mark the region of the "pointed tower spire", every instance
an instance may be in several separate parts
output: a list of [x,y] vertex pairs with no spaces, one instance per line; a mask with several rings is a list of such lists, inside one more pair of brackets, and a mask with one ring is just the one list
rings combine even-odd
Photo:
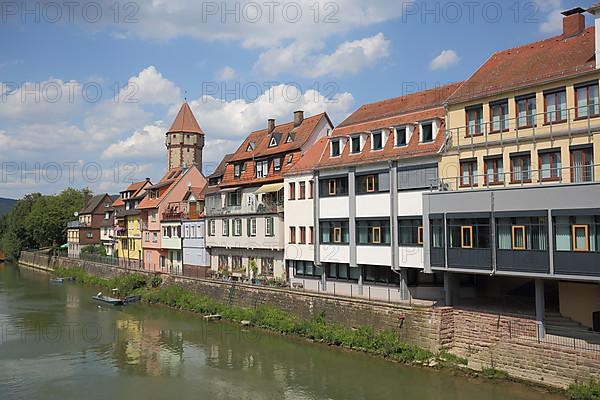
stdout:
[[202,152],[204,145],[204,132],[198,123],[188,103],[184,102],[179,111],[172,125],[166,134],[166,144],[168,155],[167,169],[187,167],[194,165],[202,172]]

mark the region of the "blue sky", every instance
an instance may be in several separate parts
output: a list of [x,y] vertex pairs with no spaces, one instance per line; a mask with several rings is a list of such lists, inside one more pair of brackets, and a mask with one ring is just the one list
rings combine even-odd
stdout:
[[209,173],[226,152],[234,151],[249,131],[262,128],[271,116],[282,122],[290,120],[295,109],[303,109],[309,114],[327,111],[336,124],[362,104],[398,96],[410,91],[465,79],[495,51],[546,38],[561,32],[561,11],[583,4],[568,0],[479,2],[408,2],[385,0],[367,2],[358,0],[277,2],[201,2],[193,0],[160,0],[136,2],[82,1],[70,8],[61,2],[0,2],[0,96],[0,188],[0,196],[16,198],[33,191],[53,194],[66,186],[89,186],[96,191],[118,192],[130,179],[160,178],[165,167],[164,133],[186,96],[206,133],[205,170]]

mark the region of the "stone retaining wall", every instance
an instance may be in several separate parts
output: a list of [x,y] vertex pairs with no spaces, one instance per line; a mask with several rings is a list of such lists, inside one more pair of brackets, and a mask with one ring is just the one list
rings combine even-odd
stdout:
[[[328,320],[352,327],[370,326],[376,329],[393,329],[405,342],[428,348],[435,351],[445,348],[458,355],[467,358],[471,369],[492,368],[506,371],[516,378],[557,387],[565,387],[576,381],[584,381],[592,377],[600,377],[600,352],[577,350],[563,346],[539,343],[533,340],[523,340],[518,333],[528,337],[535,337],[535,323],[530,316],[511,314],[495,311],[445,307],[427,307],[407,306],[352,299],[285,289],[236,284],[231,300],[234,306],[251,307],[266,305],[275,307],[305,318],[324,312]],[[82,260],[48,256],[41,253],[23,252],[19,263],[32,267],[51,271],[57,266],[68,268],[81,268],[90,274],[106,278],[139,271]],[[226,303],[232,283],[219,281],[167,275],[163,275],[164,285],[176,285]],[[519,326],[519,332],[510,331],[513,326]]]

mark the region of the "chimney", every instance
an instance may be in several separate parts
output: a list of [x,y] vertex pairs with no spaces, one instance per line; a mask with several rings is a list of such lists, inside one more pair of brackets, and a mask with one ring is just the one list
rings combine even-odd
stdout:
[[268,132],[269,134],[273,132],[275,129],[275,119],[271,118],[272,119],[268,119]]
[[587,10],[590,13],[595,16],[595,50],[596,68],[600,70],[600,2],[593,4],[591,8]]
[[146,182],[150,182],[150,178],[148,177],[146,178],[145,179]]
[[564,16],[563,21],[563,37],[564,39],[576,36],[583,32],[585,29],[585,15],[584,17],[585,10],[579,7],[565,11],[561,14]]
[[300,110],[294,112],[294,127],[297,127],[301,125],[304,119],[304,111]]

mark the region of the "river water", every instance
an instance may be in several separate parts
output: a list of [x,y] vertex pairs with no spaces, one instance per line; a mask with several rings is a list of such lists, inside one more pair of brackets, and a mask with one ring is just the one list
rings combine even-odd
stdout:
[[76,284],[50,285],[47,274],[0,263],[0,400],[71,399],[164,399],[241,400],[283,399],[382,400],[395,399],[418,400],[440,399],[457,400],[557,400],[562,398],[524,385],[479,380],[453,376],[449,373],[399,365],[372,357],[242,328],[230,323],[206,323],[198,316],[157,306],[138,305],[116,308],[98,305],[90,299],[96,290]]

